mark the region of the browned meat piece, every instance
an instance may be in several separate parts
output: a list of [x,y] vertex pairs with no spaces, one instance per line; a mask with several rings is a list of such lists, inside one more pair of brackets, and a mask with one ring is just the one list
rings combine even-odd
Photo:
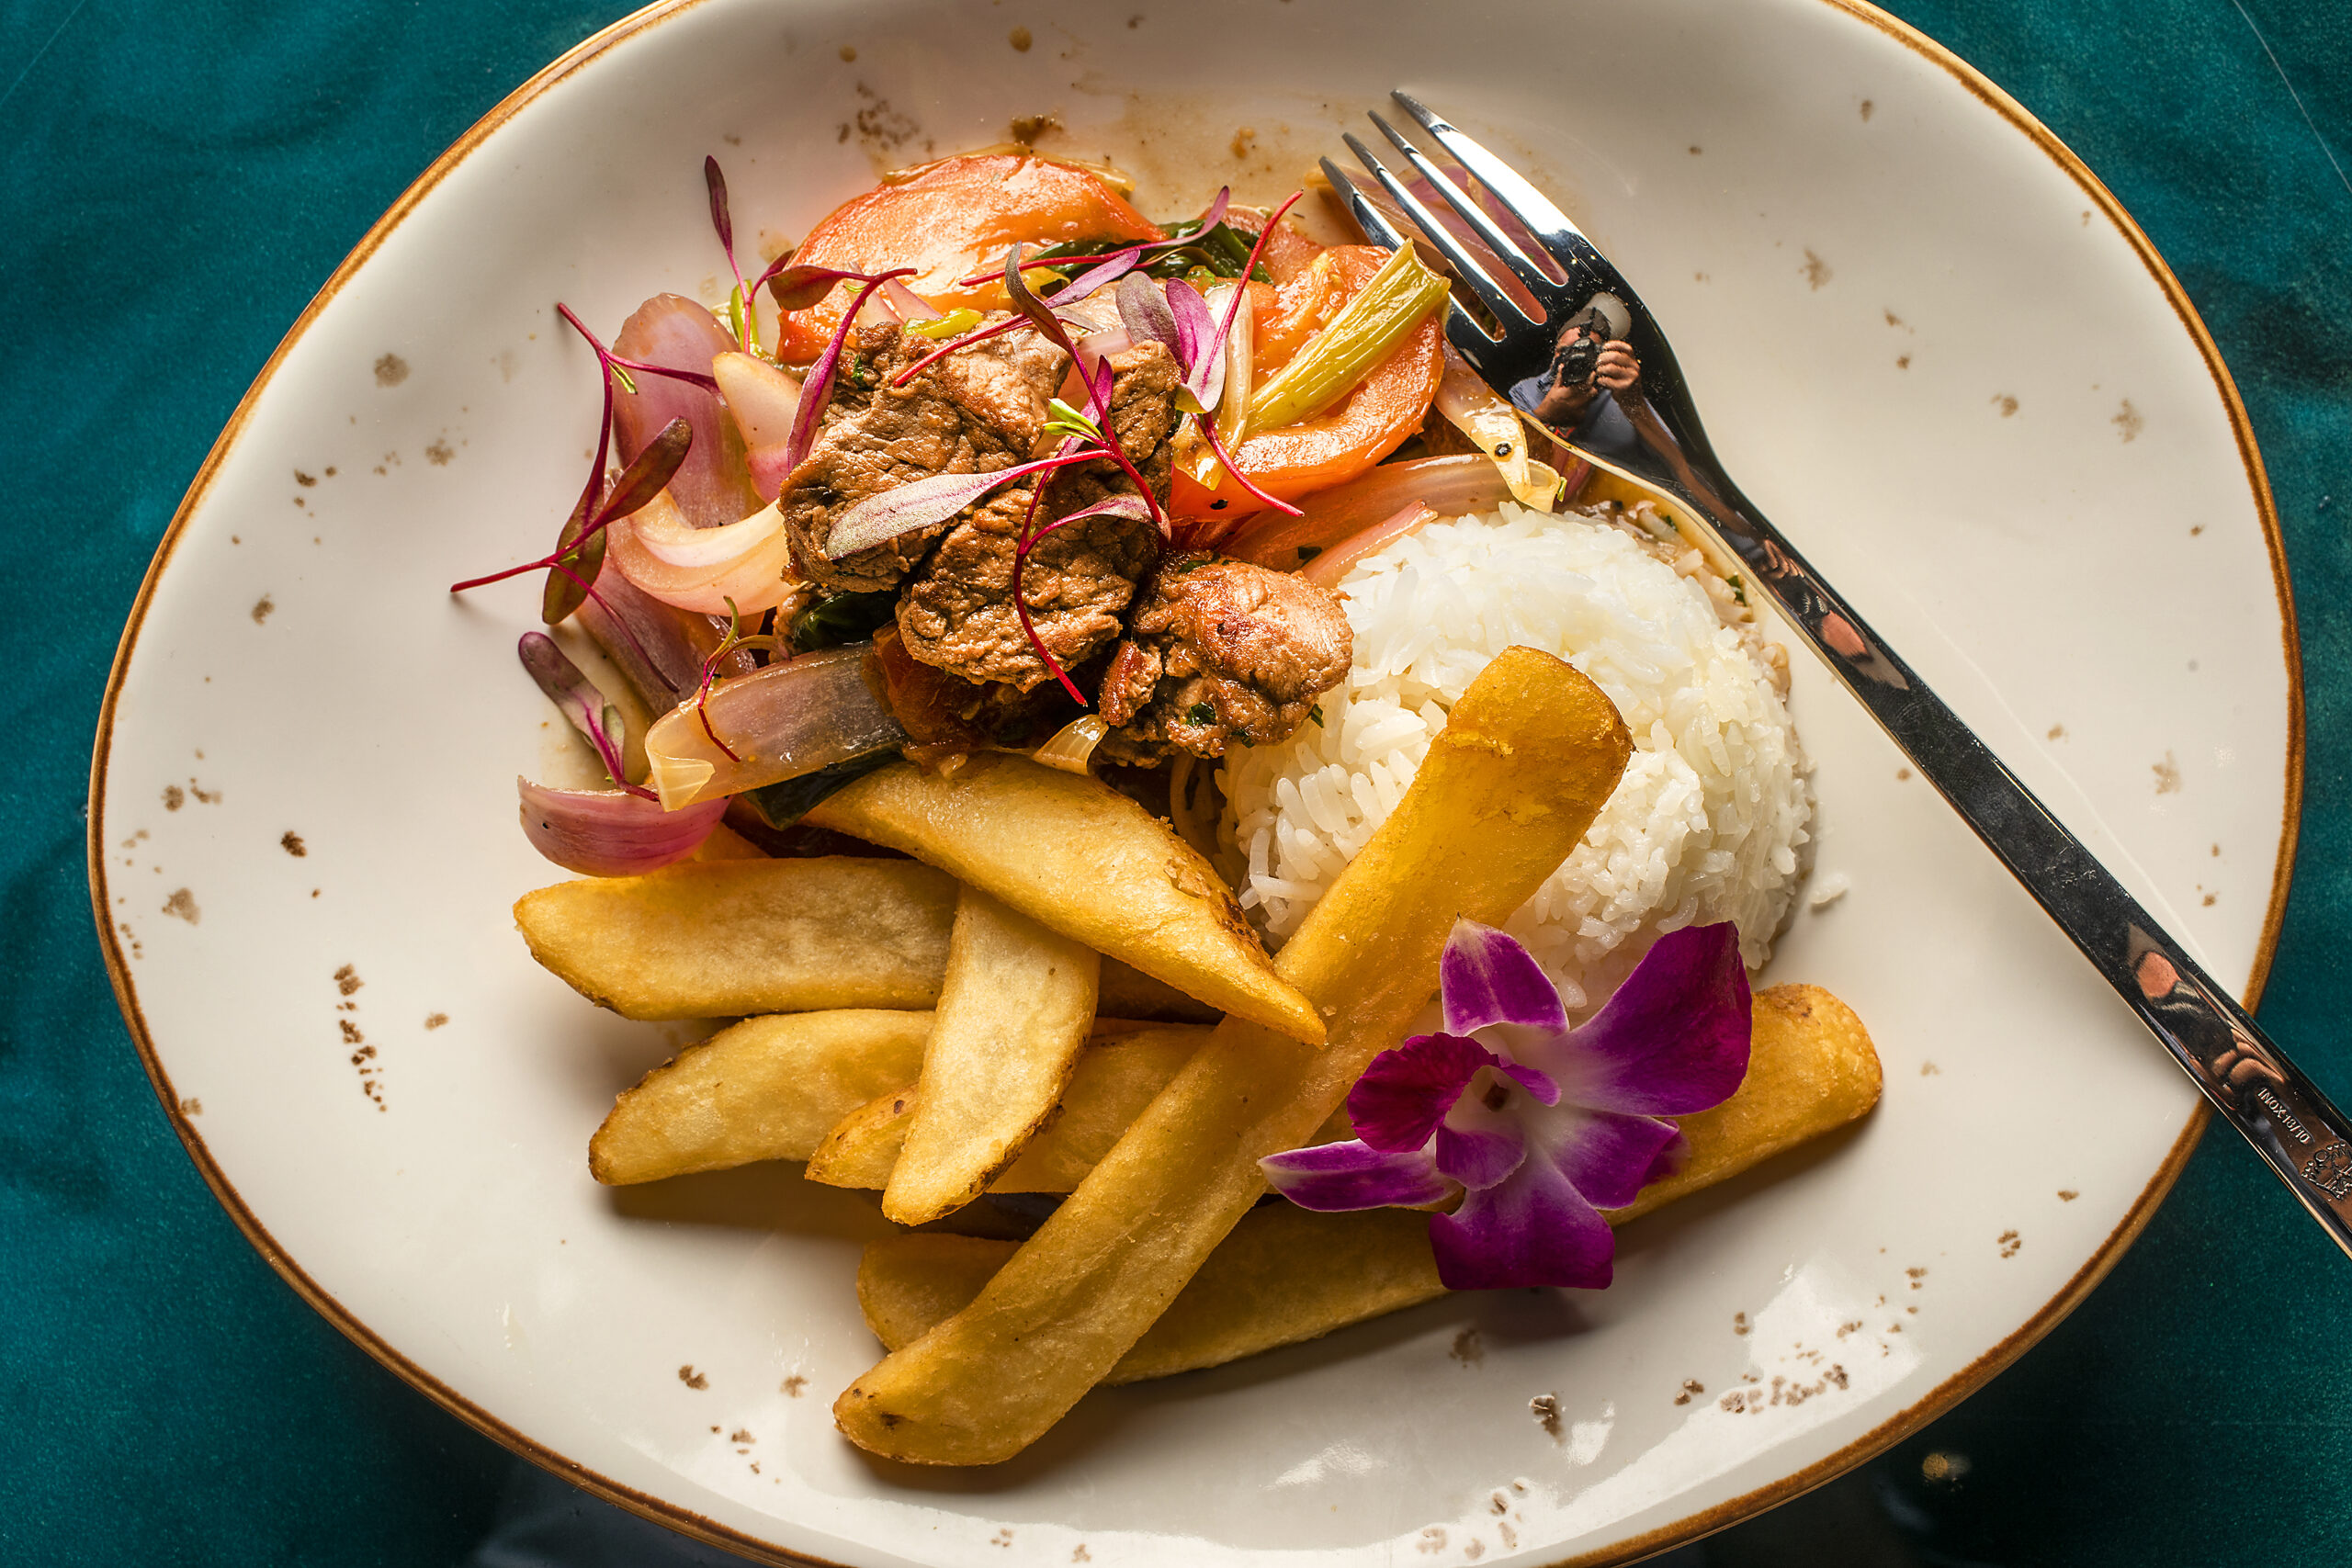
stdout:
[[1115,650],[1100,692],[1100,710],[1113,728],[1098,752],[1109,761],[1148,763],[1178,750],[1206,757],[1222,756],[1230,744],[1265,745],[1285,739],[1308,717],[1317,698],[1340,682],[1352,660],[1351,630],[1335,597],[1305,579],[1226,558],[1184,551],[1165,557],[1144,586],[1127,637]]
[[888,384],[900,371],[939,345],[889,324],[858,329],[842,361],[824,426],[808,456],[789,476],[780,500],[797,572],[827,590],[878,591],[895,586],[948,525],[916,531],[836,562],[821,553],[835,520],[863,500],[934,473],[995,472],[1031,457],[1042,438],[1047,402],[1067,373],[1068,356],[1031,330],[1011,333],[938,361],[902,389]]
[[995,746],[1026,749],[1042,744],[1080,711],[1056,685],[1050,683],[1023,694],[1002,682],[974,683],[910,658],[896,627],[885,626],[874,636],[875,665],[884,699],[910,738],[903,750],[910,760],[929,767],[944,758]]
[[[956,523],[913,579],[898,605],[898,622],[912,657],[972,681],[1009,682],[1025,691],[1053,678],[1024,633],[1011,598],[1019,533],[1033,492],[1024,485],[997,493]],[[1022,567],[1023,598],[1038,638],[1066,671],[1108,646],[1120,634],[1119,617],[1158,550],[1158,533],[1149,522],[1100,515],[1045,534]],[[1170,444],[1179,418],[1172,400],[1182,378],[1164,345],[1148,343],[1109,358],[1114,378],[1109,423],[1123,450],[1164,502],[1172,464]],[[1134,493],[1133,481],[1107,459],[1050,475],[1035,527],[1081,510],[1114,493]]]

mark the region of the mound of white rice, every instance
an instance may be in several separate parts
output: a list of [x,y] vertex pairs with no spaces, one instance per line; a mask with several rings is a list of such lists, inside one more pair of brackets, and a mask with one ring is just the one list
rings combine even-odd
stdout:
[[1723,625],[1703,587],[1619,528],[1574,514],[1553,516],[1508,504],[1498,513],[1434,524],[1358,564],[1341,584],[1355,640],[1352,671],[1290,742],[1232,753],[1220,776],[1228,804],[1219,829],[1222,850],[1248,868],[1240,901],[1274,942],[1289,934],[1399,801],[1454,700],[1504,648],[1523,644],[1561,655],[1593,680],[1621,710],[1637,747],[1622,782],[1581,846],[1507,926],[1566,987],[1608,988],[1655,936],[1689,924],[1736,920],[1749,966],[1761,965],[1794,895],[1812,805],[1806,763],[1775,682],[1740,632]]

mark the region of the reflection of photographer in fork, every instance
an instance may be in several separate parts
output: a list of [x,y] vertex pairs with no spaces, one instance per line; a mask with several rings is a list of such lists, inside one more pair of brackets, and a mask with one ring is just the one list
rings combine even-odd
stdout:
[[1578,446],[1606,457],[1633,451],[1637,443],[1635,432],[1617,397],[1637,386],[1641,367],[1623,334],[1631,328],[1630,311],[1614,296],[1600,294],[1562,327],[1547,370],[1511,387],[1511,400]]

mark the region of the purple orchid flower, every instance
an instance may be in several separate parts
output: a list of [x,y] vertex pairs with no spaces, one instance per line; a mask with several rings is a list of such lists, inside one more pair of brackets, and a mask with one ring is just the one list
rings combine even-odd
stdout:
[[1525,948],[1503,931],[1465,919],[1457,922],[1441,961],[1443,1032],[1415,1037],[1374,1058],[1346,1100],[1359,1139],[1272,1155],[1261,1162],[1274,1188],[1303,1207],[1326,1211],[1434,1204],[1461,1190],[1459,1208],[1430,1217],[1431,1240],[1442,1281],[1453,1291],[1534,1286],[1606,1287],[1611,1280],[1614,1236],[1599,1211],[1628,1205],[1642,1187],[1672,1169],[1682,1153],[1679,1129],[1663,1117],[1702,1111],[1727,1100],[1747,1075],[1751,996],[1732,923],[1682,929],[1661,937],[1597,1015],[1571,1029],[1557,990]]

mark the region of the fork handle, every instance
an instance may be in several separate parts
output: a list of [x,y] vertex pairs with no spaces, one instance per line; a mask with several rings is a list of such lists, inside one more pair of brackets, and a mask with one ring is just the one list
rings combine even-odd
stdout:
[[1687,445],[1673,443],[1659,424],[1638,419],[1642,450],[1630,462],[1577,449],[1596,464],[1669,492],[1721,537],[1801,634],[1964,820],[2029,891],[2192,1078],[2218,1114],[2250,1144],[2343,1250],[2352,1255],[2352,1124],[2264,1033],[2249,1016],[1818,573],[1715,466],[1702,436]]

